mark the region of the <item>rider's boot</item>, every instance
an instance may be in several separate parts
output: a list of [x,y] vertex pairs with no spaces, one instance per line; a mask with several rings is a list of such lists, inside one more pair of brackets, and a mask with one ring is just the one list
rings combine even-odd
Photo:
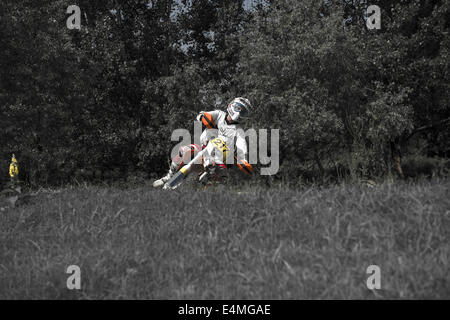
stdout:
[[163,186],[164,186],[165,183],[172,177],[174,173],[173,173],[172,169],[170,169],[166,176],[163,177],[159,179],[154,181],[153,183],[153,187],[155,188],[159,188]]

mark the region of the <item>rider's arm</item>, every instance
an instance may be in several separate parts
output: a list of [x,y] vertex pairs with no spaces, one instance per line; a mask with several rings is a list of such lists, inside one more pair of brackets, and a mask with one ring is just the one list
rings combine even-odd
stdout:
[[205,129],[202,133],[200,137],[200,142],[202,146],[206,146],[210,140],[216,138],[217,136],[217,130],[213,129]]
[[210,129],[217,128],[217,124],[218,118],[220,113],[219,110],[209,111],[206,112],[202,110],[196,118],[196,120],[202,123],[204,127],[205,128]]

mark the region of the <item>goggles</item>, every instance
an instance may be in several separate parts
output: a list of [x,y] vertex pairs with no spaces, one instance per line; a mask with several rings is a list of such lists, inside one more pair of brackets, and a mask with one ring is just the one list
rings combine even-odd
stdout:
[[240,115],[240,117],[246,117],[248,115],[248,111],[246,107],[245,109],[245,106],[238,102],[234,102],[231,107],[232,107],[233,112],[241,114]]

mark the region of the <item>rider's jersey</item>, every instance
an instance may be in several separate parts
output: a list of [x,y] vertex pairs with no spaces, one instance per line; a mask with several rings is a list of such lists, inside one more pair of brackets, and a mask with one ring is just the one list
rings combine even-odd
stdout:
[[227,146],[235,146],[237,157],[239,159],[246,160],[248,151],[244,133],[244,131],[239,123],[228,123],[226,119],[227,113],[218,109],[213,111],[203,112],[197,116],[197,120],[204,123],[208,129],[218,129],[217,136],[218,137],[224,140]]

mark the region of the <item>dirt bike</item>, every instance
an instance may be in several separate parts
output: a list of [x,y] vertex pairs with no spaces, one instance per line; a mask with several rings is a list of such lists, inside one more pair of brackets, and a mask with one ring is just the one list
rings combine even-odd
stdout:
[[[197,153],[191,161],[179,169],[179,171],[172,176],[164,185],[163,189],[176,189],[188,176],[193,170],[196,165],[201,164],[203,165],[203,172],[200,172],[197,181],[201,183],[205,184],[212,179],[218,179],[215,175],[215,170],[218,166],[221,169],[225,167],[224,163],[225,163],[230,150],[226,143],[222,138],[218,137],[209,141],[206,147],[201,151]],[[247,174],[253,173],[253,169],[250,163],[245,160],[238,160],[235,155],[235,160],[238,167],[241,171]]]

